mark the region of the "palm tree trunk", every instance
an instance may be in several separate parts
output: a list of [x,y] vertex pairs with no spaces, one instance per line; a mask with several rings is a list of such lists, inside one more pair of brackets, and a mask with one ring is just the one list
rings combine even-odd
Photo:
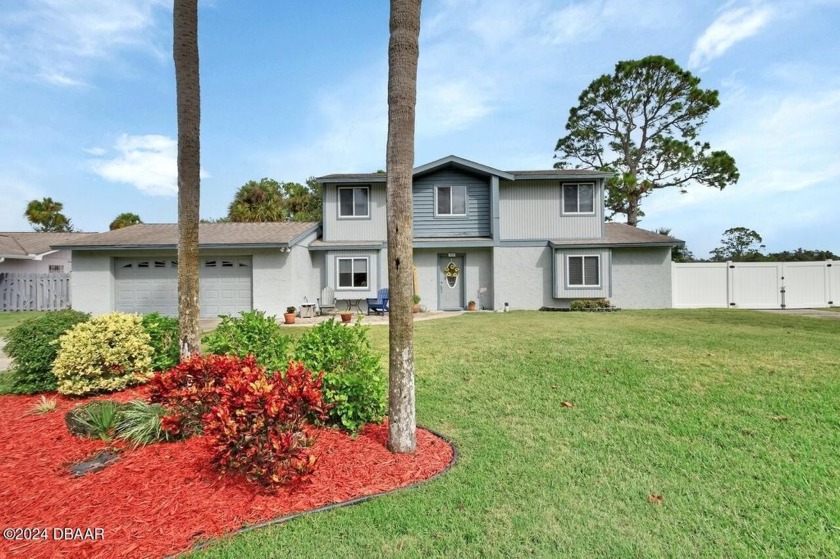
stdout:
[[173,54],[176,78],[178,141],[177,165],[178,169],[178,294],[181,359],[200,351],[199,298],[199,241],[198,236],[200,192],[200,100],[198,34],[198,0],[174,0],[173,15]]
[[388,449],[396,453],[413,453],[416,448],[416,436],[412,301],[413,291],[413,242],[412,197],[414,152],[415,112],[421,0],[391,0],[390,25],[388,94],[388,128],[386,162],[387,178],[387,211],[390,312],[389,321],[389,422]]

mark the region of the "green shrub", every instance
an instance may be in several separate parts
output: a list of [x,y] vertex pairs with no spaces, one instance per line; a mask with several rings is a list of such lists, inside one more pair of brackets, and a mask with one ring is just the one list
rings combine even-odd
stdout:
[[291,340],[289,336],[283,335],[281,329],[274,316],[267,316],[261,311],[240,312],[239,318],[223,314],[220,323],[216,330],[207,336],[206,341],[208,352],[219,355],[234,355],[238,357],[245,357],[250,354],[254,356],[259,364],[266,368],[269,372],[285,370],[288,360],[288,352]]
[[57,381],[52,369],[58,350],[57,342],[60,336],[76,325],[89,319],[89,315],[81,312],[69,310],[48,313],[28,320],[11,329],[7,335],[4,352],[12,358],[11,373],[11,391],[20,394],[29,394],[46,391],[54,391],[57,387]]
[[570,310],[585,310],[606,309],[611,308],[611,304],[608,299],[582,299],[570,301]]
[[65,414],[65,422],[70,432],[76,436],[81,437],[97,438],[108,442],[112,439],[124,405],[111,400],[101,400],[83,404],[72,409]]
[[109,391],[122,390],[128,386],[146,381],[151,374],[152,352],[149,334],[143,329],[140,316],[117,312],[93,318],[87,322],[81,323],[60,337],[60,349],[52,368],[58,381],[58,389],[61,394],[84,395],[99,391]]
[[123,404],[120,415],[115,427],[115,436],[127,440],[133,443],[135,447],[161,441],[168,441],[172,439],[167,432],[162,429],[161,420],[169,413],[161,404],[150,404],[140,400],[134,400]]
[[156,312],[142,316],[142,326],[150,336],[150,344],[153,350],[152,363],[152,370],[157,371],[168,370],[180,362],[179,325],[178,319],[163,316]]
[[368,328],[358,322],[353,326],[344,326],[331,319],[312,328],[302,335],[293,351],[293,360],[303,362],[311,371],[324,371],[323,388],[325,404],[331,406],[328,412],[328,422],[351,432],[358,432],[365,423],[381,421],[387,410],[386,393],[386,378],[377,356],[373,353],[367,336]]

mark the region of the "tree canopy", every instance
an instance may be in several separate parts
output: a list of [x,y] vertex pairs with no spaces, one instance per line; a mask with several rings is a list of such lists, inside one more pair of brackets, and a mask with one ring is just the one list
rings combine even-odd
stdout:
[[110,230],[114,230],[133,225],[143,223],[139,215],[131,212],[125,212],[120,214],[110,223],[109,228]]
[[721,240],[721,245],[710,252],[713,261],[757,261],[763,259],[764,255],[760,251],[765,248],[762,237],[754,230],[744,227],[733,227],[725,231]]
[[250,180],[238,189],[228,209],[227,220],[233,222],[311,221],[319,221],[321,217],[321,188],[311,177],[305,185],[292,182],[279,182],[270,178],[264,178],[259,181]]
[[739,175],[734,158],[724,151],[712,151],[709,144],[697,138],[711,111],[719,106],[718,91],[699,88],[700,79],[680,67],[674,60],[660,56],[649,56],[642,59],[618,62],[612,75],[605,74],[595,80],[579,95],[579,105],[571,109],[566,126],[567,134],[558,140],[555,149],[560,160],[554,167],[585,167],[614,173],[614,177],[607,181],[606,205],[613,215],[624,214],[629,225],[636,226],[643,213],[640,208],[641,200],[657,189],[677,187],[683,191],[694,183],[720,189],[737,182]]
[[28,203],[24,215],[32,226],[35,231],[40,232],[72,232],[74,229],[70,219],[60,212],[63,208],[63,204],[49,197],[45,197],[40,200],[33,200]]

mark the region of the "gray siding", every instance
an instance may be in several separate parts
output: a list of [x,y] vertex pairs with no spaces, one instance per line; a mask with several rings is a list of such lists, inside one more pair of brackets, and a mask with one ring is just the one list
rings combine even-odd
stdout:
[[[610,256],[610,250],[603,248],[593,248],[591,249],[556,249],[554,256],[555,260],[554,297],[575,299],[588,298],[610,298],[611,275]],[[600,287],[571,287],[567,285],[566,256],[590,256],[592,255],[600,256]]]
[[339,186],[366,186],[370,187],[369,210],[369,218],[342,219],[338,218],[338,184],[327,184],[325,188],[323,223],[323,241],[385,241],[387,237],[386,198],[385,185],[381,183],[374,184],[344,185]]
[[[414,220],[414,237],[419,238],[442,237],[489,237],[491,233],[490,206],[490,179],[480,177],[452,169],[446,169],[414,180],[413,204]],[[467,192],[467,217],[435,217],[435,186],[453,186],[465,184]]]
[[562,210],[562,182],[555,180],[520,180],[515,182],[500,180],[500,239],[506,240],[562,239],[583,238],[602,238],[603,219],[603,190],[600,181],[595,181],[596,186],[594,215],[563,215]]
[[613,285],[611,301],[614,305],[623,308],[670,308],[672,304],[672,292],[670,247],[659,247],[657,248],[612,249],[612,271]]
[[[336,300],[368,298],[376,297],[378,289],[387,285],[381,283],[380,271],[383,266],[387,271],[387,255],[380,256],[381,252],[377,250],[370,251],[327,251],[325,265],[326,284],[334,288]],[[368,257],[368,288],[351,289],[338,288],[337,266],[336,261],[338,257]]]

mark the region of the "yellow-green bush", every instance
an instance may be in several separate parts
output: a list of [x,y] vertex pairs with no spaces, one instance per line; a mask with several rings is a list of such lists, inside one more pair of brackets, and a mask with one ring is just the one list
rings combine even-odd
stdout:
[[100,391],[115,391],[146,381],[152,373],[152,362],[153,350],[150,344],[150,337],[143,327],[141,316],[115,312],[94,318],[87,322],[80,323],[59,338],[60,348],[53,365],[53,371],[58,381],[58,391],[63,394],[74,395],[84,395]]

